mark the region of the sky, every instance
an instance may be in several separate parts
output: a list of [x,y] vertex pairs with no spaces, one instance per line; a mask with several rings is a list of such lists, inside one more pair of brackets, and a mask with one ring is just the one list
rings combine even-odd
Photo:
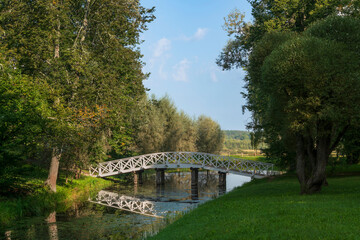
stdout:
[[244,91],[244,71],[240,69],[224,71],[216,65],[216,60],[229,38],[223,29],[224,19],[235,7],[245,14],[245,21],[251,21],[251,7],[246,0],[151,0],[141,0],[142,5],[149,8],[155,6],[155,13],[156,19],[148,25],[148,30],[142,33],[141,39],[145,41],[141,45],[141,51],[144,56],[142,60],[145,61],[144,72],[150,73],[150,77],[144,81],[145,88],[150,88],[149,95],[155,94],[158,99],[166,94],[171,98],[178,109],[183,111],[193,118],[202,115],[210,116],[214,121],[218,122],[223,130],[245,130],[250,118],[250,112],[242,113],[242,106],[246,103],[240,92]]

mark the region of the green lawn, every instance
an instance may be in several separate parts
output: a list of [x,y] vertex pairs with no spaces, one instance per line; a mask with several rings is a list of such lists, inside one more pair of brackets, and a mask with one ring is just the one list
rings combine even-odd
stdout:
[[309,196],[299,196],[299,184],[295,176],[282,176],[274,179],[266,179],[256,180],[221,197],[200,206],[164,229],[156,236],[150,239],[360,239],[360,176],[334,177],[328,178],[329,186],[324,188],[321,193]]

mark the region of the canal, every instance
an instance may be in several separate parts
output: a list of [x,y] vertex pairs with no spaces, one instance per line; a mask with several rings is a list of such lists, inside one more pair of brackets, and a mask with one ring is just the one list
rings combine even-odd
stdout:
[[59,213],[53,212],[45,218],[41,217],[24,218],[14,225],[4,229],[0,228],[0,239],[12,240],[17,239],[42,239],[46,240],[79,239],[141,239],[155,233],[161,228],[183,214],[200,204],[215,198],[252,180],[248,177],[231,174],[226,174],[226,186],[219,186],[218,172],[199,172],[197,187],[191,186],[191,172],[165,173],[165,185],[155,186],[155,174],[143,174],[143,185],[135,185],[131,180],[127,183],[115,184],[110,188],[104,189],[99,192],[92,192],[88,201],[74,207],[66,213]]

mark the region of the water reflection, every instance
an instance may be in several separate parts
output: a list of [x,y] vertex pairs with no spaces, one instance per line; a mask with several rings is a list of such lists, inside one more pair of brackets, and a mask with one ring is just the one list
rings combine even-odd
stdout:
[[162,213],[157,213],[154,207],[154,202],[148,200],[142,199],[137,198],[124,195],[120,195],[116,193],[108,191],[101,190],[98,194],[95,200],[88,200],[91,202],[110,207],[115,208],[122,210],[140,214],[148,216],[156,217],[160,217],[162,216],[158,215]]
[[56,221],[56,211],[55,211],[51,213],[50,214],[46,220],[47,224],[48,222],[49,234],[49,239],[52,240],[58,240],[58,231]]
[[11,240],[11,231],[6,231],[5,234],[5,239],[7,240]]
[[[165,224],[162,219],[151,217],[149,213],[153,212],[158,216],[163,216],[180,212],[186,211],[196,206],[200,203],[214,198],[250,180],[250,178],[229,174],[226,175],[226,186],[219,186],[219,181],[218,172],[207,171],[199,172],[197,188],[191,188],[191,175],[189,172],[169,173],[165,173],[165,185],[156,186],[155,174],[143,174],[143,184],[134,186],[132,181],[127,184],[119,184],[109,189],[104,189],[102,198],[98,197],[99,193],[93,193],[95,197],[90,200],[93,201],[97,199],[104,204],[99,204],[91,202],[86,202],[79,205],[74,205],[72,210],[61,214],[53,212],[46,218],[40,217],[24,218],[18,221],[15,225],[4,228],[0,225],[0,239],[12,240],[15,239],[58,240],[67,239],[136,239],[142,237],[144,232],[151,232],[154,228],[154,224]],[[122,201],[128,208],[143,205],[143,207],[149,215],[140,215],[135,211],[131,212],[112,207],[104,206],[112,202],[111,198],[115,198],[118,202]],[[112,205],[116,207],[115,202]]]
[[199,190],[197,185],[193,185],[192,183],[191,188],[191,199],[195,201],[199,200]]
[[[169,214],[187,210],[194,207],[199,203],[207,201],[217,197],[250,180],[250,178],[231,174],[222,174],[223,179],[219,182],[219,174],[216,172],[205,171],[198,174],[198,183],[195,185],[191,178],[191,173],[187,172],[169,173],[165,174],[165,184],[162,185],[156,184],[156,175],[143,175],[143,184],[139,185],[135,184],[133,186],[117,185],[103,191],[99,192],[96,197],[92,199],[92,202],[97,202],[102,205],[106,204],[110,207],[115,207],[123,210],[146,215],[151,215],[155,217],[160,217]],[[150,206],[151,202],[151,210],[149,207],[141,209],[134,209],[134,207],[141,207]]]

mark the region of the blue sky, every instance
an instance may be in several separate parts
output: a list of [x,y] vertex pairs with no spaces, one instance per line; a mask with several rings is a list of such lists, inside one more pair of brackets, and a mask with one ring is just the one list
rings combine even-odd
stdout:
[[143,33],[141,37],[145,42],[140,46],[145,64],[144,71],[151,73],[150,78],[143,83],[150,90],[149,94],[155,94],[158,98],[168,94],[178,108],[190,116],[197,117],[202,114],[210,117],[219,123],[224,130],[245,130],[246,123],[250,121],[250,113],[242,114],[242,106],[245,102],[240,93],[244,90],[244,72],[240,70],[223,71],[216,65],[215,61],[229,38],[223,29],[224,19],[230,11],[236,8],[245,13],[247,22],[251,19],[251,8],[246,0],[192,0],[141,0],[142,5],[146,7],[156,6],[156,20],[149,25],[149,30]]

